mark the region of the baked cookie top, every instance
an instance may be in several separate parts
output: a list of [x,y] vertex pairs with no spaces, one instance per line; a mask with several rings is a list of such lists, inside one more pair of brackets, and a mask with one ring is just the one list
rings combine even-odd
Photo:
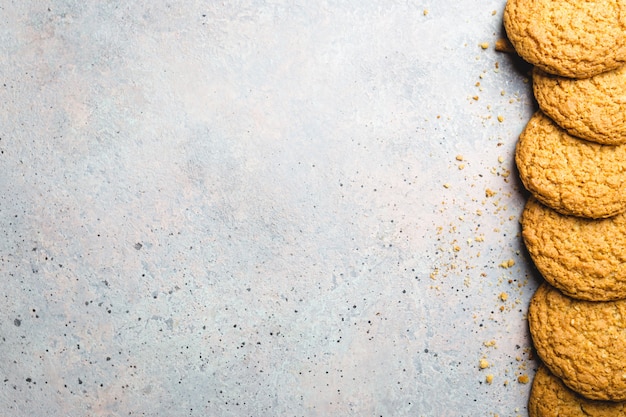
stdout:
[[622,402],[597,401],[584,398],[568,388],[562,381],[551,373],[545,366],[541,365],[535,375],[532,386],[528,406],[529,417],[622,417],[626,415],[626,403]]
[[626,3],[622,0],[602,0],[592,1],[570,0],[508,0],[504,10],[503,21],[507,36],[519,55],[528,62],[549,73],[574,78],[586,78],[616,68],[626,61]]
[[605,72],[590,78],[582,79],[572,79],[549,74],[535,67],[533,71],[533,91],[540,108],[561,127],[573,135],[588,140],[603,144],[615,145],[626,143],[626,64],[614,70]]
[[589,219],[561,214],[539,202],[531,196],[526,203],[521,218],[523,240],[536,267],[547,281],[570,297],[595,301],[607,301],[626,298],[626,213],[603,219]]
[[537,289],[531,300],[528,312],[528,319],[531,335],[538,355],[545,365],[571,389],[586,398],[595,400],[626,401],[626,300],[606,302],[596,302],[577,300],[566,296],[546,282]]
[[528,122],[520,136],[517,144],[515,158],[521,181],[528,190],[542,203],[564,214],[592,218],[600,218],[609,217],[626,211],[626,145],[609,146],[586,141],[572,136],[558,126],[541,111],[537,111]]

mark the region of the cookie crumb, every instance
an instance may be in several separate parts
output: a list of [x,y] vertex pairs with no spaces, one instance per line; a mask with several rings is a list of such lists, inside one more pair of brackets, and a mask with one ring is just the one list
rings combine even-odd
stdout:
[[512,259],[508,259],[510,260],[503,261],[499,266],[503,268],[510,268],[515,265],[515,261]]
[[482,358],[484,359],[480,359],[479,364],[479,368],[481,369],[485,369],[489,367],[490,366],[489,362],[486,359]]
[[499,296],[500,300],[503,301],[507,301],[508,299],[508,294],[506,292],[502,292]]
[[479,46],[484,50],[488,49],[489,47],[489,43],[487,42],[482,42],[484,43],[480,43]]
[[509,39],[501,38],[495,42],[495,50],[499,52],[511,53],[515,53],[516,52],[513,46],[508,40]]
[[486,198],[487,197],[492,197],[496,195],[497,193],[497,192],[489,188],[488,187],[485,191]]
[[517,380],[518,380],[518,382],[522,384],[526,384],[529,383],[530,379],[528,375],[527,374],[523,374],[519,376]]
[[486,374],[485,380],[487,384],[492,384],[494,378],[493,374],[488,374],[487,376]]
[[496,341],[494,340],[488,340],[490,341],[486,341],[482,344],[486,347],[495,347],[496,345]]

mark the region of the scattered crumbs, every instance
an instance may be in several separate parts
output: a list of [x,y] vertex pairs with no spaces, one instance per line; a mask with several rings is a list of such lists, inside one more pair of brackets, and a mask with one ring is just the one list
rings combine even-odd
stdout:
[[482,344],[486,347],[496,347],[496,341],[492,339],[492,340],[486,341]]
[[497,118],[497,119],[501,124],[504,120],[504,117],[502,115],[498,115]]
[[500,300],[504,302],[508,300],[508,294],[506,292],[502,292],[499,296]]
[[443,184],[443,187],[447,189],[450,188],[450,183],[447,183]]
[[495,43],[495,50],[499,52],[511,53],[515,53],[515,50],[513,46],[508,40],[508,39],[503,38],[499,38]]
[[503,163],[504,162],[504,158],[502,156],[498,156],[498,161],[499,163]]
[[486,383],[491,385],[493,381],[494,377],[493,374],[490,374],[486,375],[485,379]]
[[423,15],[426,16],[429,14],[429,10],[428,9],[424,9],[423,11]]
[[497,13],[497,11],[495,10],[492,11],[492,16],[495,16]]
[[522,384],[526,384],[529,383],[530,378],[529,377],[527,374],[522,374],[517,378],[518,382]]
[[480,43],[479,46],[484,50],[488,49],[489,47],[489,43],[487,42],[482,42],[484,43]]
[[486,198],[487,197],[492,197],[496,195],[497,193],[497,192],[489,188],[488,187],[485,191]]
[[499,266],[503,268],[510,268],[515,265],[515,261],[512,259],[508,259],[510,260],[503,261]]
[[[455,158],[457,162],[463,162],[464,160],[464,159],[463,155],[458,154]],[[462,163],[458,165],[458,169],[461,170],[463,170],[465,168],[465,164],[463,163]]]
[[489,367],[490,365],[488,361],[486,359],[482,358],[479,362],[479,368],[481,369],[485,369]]
[[477,95],[475,95],[471,98],[475,101],[478,101],[479,100],[479,96]]
[[475,237],[474,241],[475,240],[477,242],[484,242],[485,238],[484,239],[484,235],[482,235]]

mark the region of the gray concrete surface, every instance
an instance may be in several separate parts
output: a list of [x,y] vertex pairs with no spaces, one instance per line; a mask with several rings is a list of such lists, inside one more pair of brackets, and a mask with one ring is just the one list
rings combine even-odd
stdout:
[[[0,415],[17,416],[525,416],[529,384],[518,383],[517,376],[534,374],[524,314],[537,280],[522,248],[518,220],[525,198],[513,168],[514,145],[534,106],[524,67],[492,47],[501,33],[502,0],[344,1],[243,0],[233,1],[146,1],[0,1],[0,275],[2,279],[0,359]],[[490,366],[480,370],[481,358]]]

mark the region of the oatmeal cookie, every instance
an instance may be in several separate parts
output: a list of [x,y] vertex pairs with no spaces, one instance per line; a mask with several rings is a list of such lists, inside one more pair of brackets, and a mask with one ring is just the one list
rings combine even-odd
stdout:
[[626,401],[626,300],[606,302],[596,302],[577,300],[566,296],[558,290],[544,282],[532,297],[528,312],[528,320],[531,334],[538,356],[553,374],[558,377],[572,390],[588,399],[608,401]]
[[503,22],[507,35],[519,55],[528,62],[549,73],[574,78],[586,78],[618,67],[626,62],[626,3],[622,0],[607,0],[591,1],[569,0],[508,0],[504,9]]
[[568,388],[562,381],[551,373],[545,366],[541,365],[534,378],[529,400],[528,407],[529,417],[622,417],[626,415],[626,403],[622,402],[597,401],[584,398]]
[[519,138],[516,149],[515,158],[521,181],[528,190],[542,203],[564,214],[592,218],[603,218],[623,213],[626,209],[626,145],[611,146],[594,143],[571,136],[557,125],[541,111],[537,111],[530,119]]
[[626,64],[616,69],[585,79],[572,79],[549,74],[535,67],[533,71],[533,91],[539,106],[543,111],[547,115],[571,135],[602,144],[615,145],[626,143]]
[[526,203],[521,218],[523,240],[536,267],[546,280],[570,297],[594,301],[608,301],[626,298],[626,213],[603,219],[590,219],[560,214],[539,202],[531,196]]

